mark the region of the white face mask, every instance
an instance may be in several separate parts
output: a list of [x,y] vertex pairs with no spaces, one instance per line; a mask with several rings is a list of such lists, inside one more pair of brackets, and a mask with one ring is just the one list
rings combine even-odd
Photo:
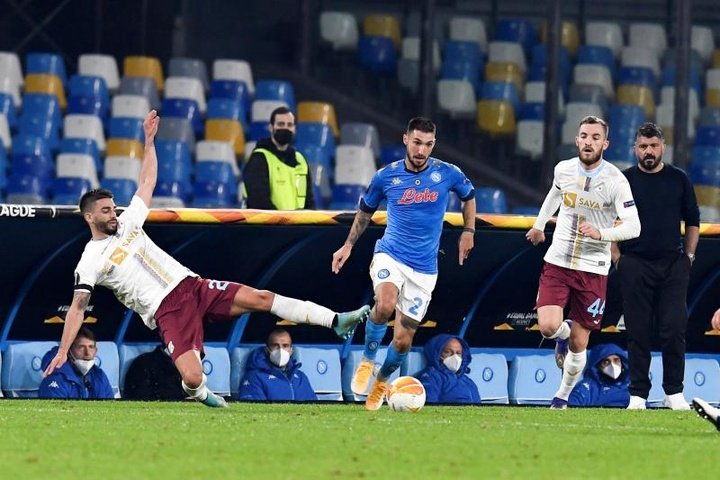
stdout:
[[76,359],[72,359],[73,364],[81,374],[83,376],[87,375],[87,374],[92,368],[95,364],[95,359],[88,360]]
[[443,359],[443,363],[448,369],[454,373],[458,371],[462,363],[462,355],[453,354]]
[[602,373],[611,378],[615,380],[619,377],[622,372],[622,366],[612,363],[610,363],[601,369]]
[[282,348],[278,348],[273,350],[269,353],[269,360],[275,365],[281,368],[286,366],[290,358],[291,354],[286,350]]

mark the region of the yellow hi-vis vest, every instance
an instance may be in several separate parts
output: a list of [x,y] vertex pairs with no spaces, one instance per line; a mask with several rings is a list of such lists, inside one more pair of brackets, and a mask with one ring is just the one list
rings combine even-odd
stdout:
[[305,208],[307,189],[308,165],[303,155],[296,150],[295,157],[298,163],[295,167],[291,167],[284,163],[272,152],[263,148],[258,148],[255,150],[265,155],[268,166],[269,182],[271,194],[271,201],[277,210],[293,210]]

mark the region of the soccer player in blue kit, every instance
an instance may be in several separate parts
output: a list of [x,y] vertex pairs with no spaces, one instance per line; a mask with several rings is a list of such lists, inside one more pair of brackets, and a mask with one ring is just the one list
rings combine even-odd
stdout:
[[462,210],[464,227],[459,240],[459,265],[463,264],[474,244],[475,220],[475,192],[472,184],[458,167],[430,156],[436,141],[436,126],[428,118],[416,117],[409,121],[403,142],[406,146],[406,157],[384,167],[375,174],[359,203],[359,208],[345,243],[333,254],[332,271],[338,273],[351,254],[352,248],[368,225],[372,216],[384,198],[387,203],[387,226],[383,237],[377,241],[370,269],[375,295],[375,303],[366,326],[365,342],[363,359],[354,373],[351,386],[353,392],[359,396],[366,393],[373,372],[377,350],[386,332],[388,319],[396,312],[393,337],[385,360],[366,399],[365,409],[378,410],[382,405],[388,390],[388,380],[392,373],[399,368],[411,348],[414,335],[427,310],[437,278],[437,257],[444,216],[451,190],[463,201]]

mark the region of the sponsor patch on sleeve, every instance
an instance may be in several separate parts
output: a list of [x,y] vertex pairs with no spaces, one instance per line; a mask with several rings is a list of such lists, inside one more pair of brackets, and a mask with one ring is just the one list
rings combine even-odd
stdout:
[[634,200],[630,200],[623,203],[623,207],[626,208],[630,207],[635,206],[635,202]]

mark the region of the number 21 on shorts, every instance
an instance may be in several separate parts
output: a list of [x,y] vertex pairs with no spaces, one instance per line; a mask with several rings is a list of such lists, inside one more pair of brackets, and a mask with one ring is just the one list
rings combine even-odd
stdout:
[[602,298],[598,298],[587,308],[587,312],[591,314],[593,318],[599,315],[603,315],[604,310],[606,302]]

